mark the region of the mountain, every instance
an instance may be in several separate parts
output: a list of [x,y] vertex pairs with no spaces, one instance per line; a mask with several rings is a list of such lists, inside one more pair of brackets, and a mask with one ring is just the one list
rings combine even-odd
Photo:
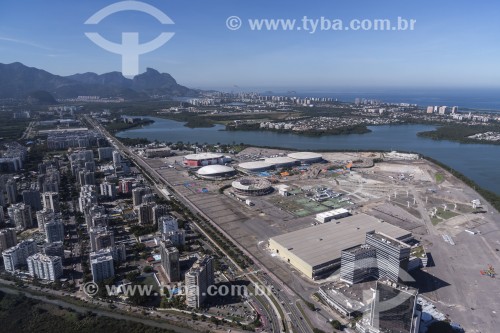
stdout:
[[76,74],[65,77],[52,74],[43,70],[26,66],[17,62],[10,64],[0,64],[0,98],[25,98],[35,93],[45,92],[57,98],[74,98],[81,96],[120,97],[128,100],[149,98],[153,96],[174,97],[194,97],[199,95],[198,91],[179,85],[171,75],[166,73],[160,73],[154,69],[148,68],[145,73],[140,74],[131,79],[126,78],[119,72],[112,72],[99,75],[95,73]]

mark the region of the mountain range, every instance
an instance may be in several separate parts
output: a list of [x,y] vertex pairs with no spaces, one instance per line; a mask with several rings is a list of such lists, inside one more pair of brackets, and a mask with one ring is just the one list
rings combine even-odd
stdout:
[[161,73],[154,69],[148,67],[146,72],[138,75],[131,79],[126,78],[119,72],[112,72],[99,75],[91,72],[66,76],[59,76],[40,69],[26,66],[21,63],[17,62],[9,64],[0,64],[0,98],[25,98],[48,93],[57,99],[75,98],[79,96],[98,96],[103,98],[116,97],[121,97],[127,100],[147,99],[153,97],[194,97],[199,95],[199,91],[179,85],[171,75],[166,73]]

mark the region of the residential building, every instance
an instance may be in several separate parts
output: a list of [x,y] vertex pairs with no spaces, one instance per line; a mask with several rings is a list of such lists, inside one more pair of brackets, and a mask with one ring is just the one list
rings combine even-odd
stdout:
[[103,249],[96,252],[91,252],[90,255],[91,273],[92,271],[93,282],[95,283],[114,277],[114,264],[112,250],[109,248]]
[[176,218],[170,215],[166,215],[159,218],[158,225],[159,229],[162,234],[165,234],[172,231],[177,231],[179,230],[178,226],[178,222]]
[[103,182],[105,183],[100,184],[100,187],[101,195],[110,197],[111,199],[115,199],[117,192],[116,185],[112,183],[107,182]]
[[0,230],[0,252],[8,249],[16,245],[17,243],[17,239],[16,232],[14,228],[6,228],[8,229],[4,229]]
[[213,258],[210,256],[204,256],[198,260],[198,262],[185,274],[186,296],[186,303],[188,307],[195,308],[200,308],[206,300],[208,288],[214,284]]
[[114,248],[115,244],[113,231],[104,226],[97,226],[90,229],[89,233],[90,239],[91,251],[94,252],[110,247]]
[[153,210],[152,212],[153,205],[150,203],[143,203],[138,206],[137,210],[138,214],[138,218],[139,224],[144,225],[153,223]]
[[56,281],[63,273],[63,267],[61,258],[58,256],[48,256],[43,254],[37,253],[27,258],[27,263],[30,276],[40,279],[51,281]]
[[42,202],[41,198],[40,193],[38,190],[34,189],[29,189],[31,190],[26,190],[22,192],[23,202],[25,205],[29,205],[31,208],[33,212],[34,212],[38,211],[42,209]]
[[28,229],[33,227],[33,222],[32,218],[31,207],[22,203],[17,203],[19,204],[14,204],[8,207],[8,214],[12,222],[13,221],[17,228],[22,229]]
[[56,213],[60,212],[60,208],[59,193],[55,192],[45,192],[43,193],[42,194],[42,200],[44,209],[50,209],[54,212]]
[[17,201],[18,192],[17,191],[17,186],[16,182],[12,179],[9,179],[6,184],[5,187],[7,199],[9,204],[15,204]]
[[61,220],[53,220],[53,221],[46,223],[45,226],[46,242],[49,243],[64,241],[64,226]]
[[8,272],[13,273],[17,269],[21,267],[26,266],[28,257],[38,252],[38,249],[34,240],[30,238],[29,240],[25,240],[14,246],[2,252],[5,270]]
[[160,245],[161,263],[165,273],[170,282],[175,282],[180,281],[180,263],[179,259],[180,257],[179,252],[177,248],[170,245],[169,242],[161,241]]
[[43,210],[36,212],[36,217],[38,225],[39,231],[43,233],[45,233],[45,224],[51,222],[57,217],[51,209],[46,209],[44,208]]

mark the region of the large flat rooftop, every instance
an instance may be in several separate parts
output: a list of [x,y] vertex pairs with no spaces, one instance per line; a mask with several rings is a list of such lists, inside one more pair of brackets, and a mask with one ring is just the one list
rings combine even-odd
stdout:
[[341,257],[341,251],[364,243],[367,232],[372,231],[381,232],[391,237],[398,239],[405,239],[411,236],[410,232],[365,214],[358,214],[333,222],[326,223],[316,226],[310,227],[271,238],[272,240],[309,265],[313,267]]

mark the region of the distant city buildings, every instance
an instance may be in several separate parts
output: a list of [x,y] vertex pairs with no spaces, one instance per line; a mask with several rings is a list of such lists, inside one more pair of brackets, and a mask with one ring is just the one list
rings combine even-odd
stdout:
[[52,132],[48,134],[47,141],[47,148],[50,150],[65,150],[69,148],[89,148],[97,145],[105,139],[100,133],[90,130],[86,130],[77,131],[69,130],[61,132]]

